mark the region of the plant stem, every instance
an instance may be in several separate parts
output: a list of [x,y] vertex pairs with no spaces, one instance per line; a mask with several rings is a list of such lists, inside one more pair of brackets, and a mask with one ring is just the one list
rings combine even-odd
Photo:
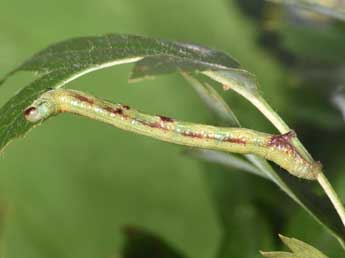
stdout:
[[[320,185],[325,193],[328,197],[336,210],[344,226],[345,226],[345,208],[338,195],[334,189],[322,170],[321,173],[317,176],[317,180]],[[264,115],[267,114],[270,116],[266,116],[278,130],[282,133],[284,133],[291,130],[283,120],[279,116],[268,104],[261,96],[258,99],[259,105],[256,107],[260,107],[260,110]],[[303,145],[298,138],[293,139],[293,143],[298,151],[308,160],[311,162],[314,162],[313,158]]]
[[[345,209],[343,204],[334,189],[325,175],[323,171],[317,177],[318,182],[330,200],[337,212],[344,226],[345,226]],[[264,99],[260,96],[257,100],[259,104],[258,106],[260,111],[272,122],[281,133],[284,133],[291,130],[283,120],[279,116],[268,104]],[[298,151],[308,160],[313,163],[314,161],[310,154],[299,140],[300,139],[296,138],[292,141]],[[265,115],[268,114],[268,116]]]
[[328,196],[340,217],[342,221],[342,222],[345,226],[345,212],[343,204],[332,186],[325,175],[322,173],[320,173],[317,178],[317,180],[327,195]]
[[[258,92],[257,89],[253,89],[253,87],[247,87],[251,85],[242,85],[236,82],[237,81],[232,81],[223,74],[216,71],[207,71],[202,73],[217,81],[223,85],[225,85],[227,89],[233,90],[245,98],[257,108],[278,130],[281,133],[286,133],[292,130],[272,108],[266,101]],[[339,216],[344,226],[345,226],[345,209],[339,197],[328,180],[322,170],[318,175],[317,180],[318,182],[327,196],[330,200],[335,209]],[[310,162],[315,162],[312,157],[296,136],[292,141],[293,144],[298,151],[304,158]]]
[[[328,197],[336,210],[344,226],[345,226],[345,209],[343,204],[338,195],[325,175],[322,170],[321,173],[317,176],[317,180],[319,184],[322,188],[325,193]],[[291,130],[284,121],[280,119],[279,115],[272,109],[264,99],[260,96],[259,100],[259,104],[260,109],[264,115],[269,114],[273,125],[280,125],[275,127],[283,133]],[[305,148],[297,137],[293,142],[296,148],[305,158],[311,162],[315,162],[310,154]]]

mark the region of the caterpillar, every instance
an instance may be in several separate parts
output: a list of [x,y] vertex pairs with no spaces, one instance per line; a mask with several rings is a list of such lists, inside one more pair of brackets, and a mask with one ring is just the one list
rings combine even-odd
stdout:
[[161,115],[151,115],[142,113],[126,105],[118,104],[114,104],[79,91],[64,89],[58,89],[45,92],[28,107],[24,111],[25,120],[32,123],[38,123],[56,114],[67,112],[79,115],[106,123],[118,128],[147,136],[164,141],[181,145],[244,154],[255,154],[273,162],[286,170],[291,174],[300,178],[311,180],[315,180],[317,176],[321,171],[321,164],[318,162],[310,162],[301,156],[293,145],[291,141],[296,135],[293,131],[279,135],[274,135],[243,128],[239,128],[219,127],[180,121]]

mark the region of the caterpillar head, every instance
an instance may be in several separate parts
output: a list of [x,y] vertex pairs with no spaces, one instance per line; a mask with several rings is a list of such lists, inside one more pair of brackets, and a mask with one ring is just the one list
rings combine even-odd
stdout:
[[50,116],[55,113],[57,109],[55,104],[54,103],[49,97],[49,92],[45,93],[41,97],[36,100],[28,107],[24,110],[24,116],[26,120],[32,123],[36,123],[43,120],[48,118]]

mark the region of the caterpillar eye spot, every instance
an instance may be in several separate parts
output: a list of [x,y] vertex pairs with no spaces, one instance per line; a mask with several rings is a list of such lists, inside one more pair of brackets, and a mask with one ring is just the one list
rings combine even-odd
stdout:
[[38,110],[34,107],[30,107],[28,108],[24,111],[24,115],[27,116],[29,116],[33,113],[37,111]]
[[30,122],[34,123],[40,120],[41,118],[36,107],[30,107],[25,110],[24,111],[24,115],[26,120]]

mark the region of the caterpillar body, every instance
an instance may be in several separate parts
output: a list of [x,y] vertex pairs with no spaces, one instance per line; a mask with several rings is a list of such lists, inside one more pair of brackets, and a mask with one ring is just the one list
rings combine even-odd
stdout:
[[73,113],[106,123],[122,129],[144,135],[164,141],[187,146],[217,150],[245,154],[255,154],[274,162],[295,176],[310,180],[315,180],[317,176],[321,171],[321,166],[319,162],[310,162],[303,158],[292,144],[291,139],[297,135],[292,131],[286,134],[278,135],[274,135],[243,128],[236,128],[220,127],[179,121],[165,116],[155,116],[142,113],[125,105],[111,103],[79,91],[64,89],[49,90],[43,94],[28,107],[24,111],[24,116],[28,122],[37,123],[54,115],[65,112]]

